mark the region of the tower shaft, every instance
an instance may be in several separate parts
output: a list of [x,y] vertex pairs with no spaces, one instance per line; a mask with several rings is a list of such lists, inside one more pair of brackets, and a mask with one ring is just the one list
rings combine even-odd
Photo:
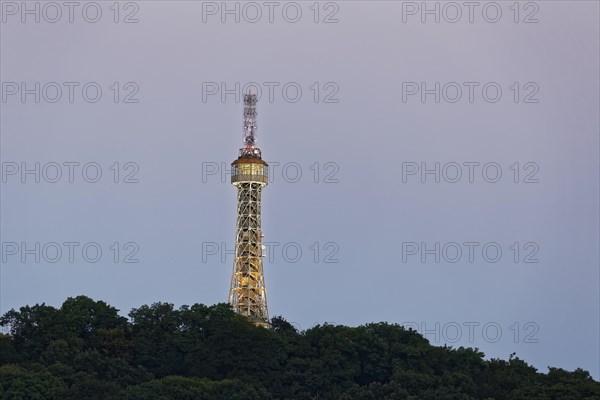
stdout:
[[235,255],[229,297],[229,301],[235,312],[246,317],[257,325],[268,327],[269,321],[263,267],[261,219],[261,196],[262,188],[268,184],[268,164],[261,159],[260,149],[254,147],[256,125],[255,121],[256,115],[255,107],[257,97],[248,93],[244,98],[245,104],[244,115],[245,119],[244,130],[244,142],[246,147],[240,149],[239,158],[232,163],[231,183],[237,188],[237,211]]

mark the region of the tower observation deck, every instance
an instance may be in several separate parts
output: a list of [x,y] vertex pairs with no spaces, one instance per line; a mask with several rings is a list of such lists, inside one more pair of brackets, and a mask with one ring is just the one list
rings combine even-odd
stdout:
[[269,328],[269,320],[263,269],[263,262],[261,220],[261,189],[268,184],[268,165],[262,158],[260,149],[255,147],[256,137],[256,107],[257,99],[255,94],[249,93],[244,95],[244,147],[240,149],[238,158],[232,162],[231,182],[237,189],[237,216],[234,261],[229,297],[229,302],[236,313],[244,316],[257,325]]

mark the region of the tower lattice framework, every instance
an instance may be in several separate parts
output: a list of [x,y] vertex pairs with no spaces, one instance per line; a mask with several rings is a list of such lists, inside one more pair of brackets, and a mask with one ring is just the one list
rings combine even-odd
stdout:
[[244,316],[257,325],[268,327],[269,321],[263,267],[263,253],[261,223],[261,193],[263,188],[268,182],[268,164],[262,160],[260,148],[254,146],[256,139],[256,105],[257,99],[254,94],[249,93],[244,96],[244,141],[245,147],[240,149],[238,158],[232,164],[231,182],[237,189],[237,219],[236,228],[235,255],[229,297],[229,302],[237,313]]

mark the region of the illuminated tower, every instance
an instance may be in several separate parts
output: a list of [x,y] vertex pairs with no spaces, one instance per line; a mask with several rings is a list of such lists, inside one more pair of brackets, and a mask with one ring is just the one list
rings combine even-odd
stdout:
[[261,189],[268,184],[268,164],[262,160],[260,148],[254,146],[256,137],[256,96],[250,92],[244,96],[244,147],[240,149],[238,159],[232,162],[231,182],[237,189],[237,213],[235,255],[229,297],[229,302],[233,307],[234,311],[260,326],[269,327],[269,321],[263,270],[262,248],[261,215]]

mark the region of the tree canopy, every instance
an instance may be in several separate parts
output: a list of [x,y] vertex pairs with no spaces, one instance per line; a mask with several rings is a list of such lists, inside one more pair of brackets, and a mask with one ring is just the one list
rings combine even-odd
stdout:
[[227,304],[183,306],[177,309],[170,303],[158,303],[133,309],[127,318],[119,315],[118,310],[103,302],[80,296],[67,299],[59,309],[43,304],[8,311],[0,319],[0,325],[9,328],[9,334],[0,334],[0,400],[252,400],[266,399],[405,400],[597,400],[600,396],[600,383],[594,381],[588,372],[580,369],[571,372],[553,367],[545,375],[514,355],[507,360],[485,360],[483,354],[476,349],[433,346],[417,332],[395,324],[375,323],[354,327],[322,324],[301,332],[281,317],[272,318],[270,330],[255,326],[236,314]]

